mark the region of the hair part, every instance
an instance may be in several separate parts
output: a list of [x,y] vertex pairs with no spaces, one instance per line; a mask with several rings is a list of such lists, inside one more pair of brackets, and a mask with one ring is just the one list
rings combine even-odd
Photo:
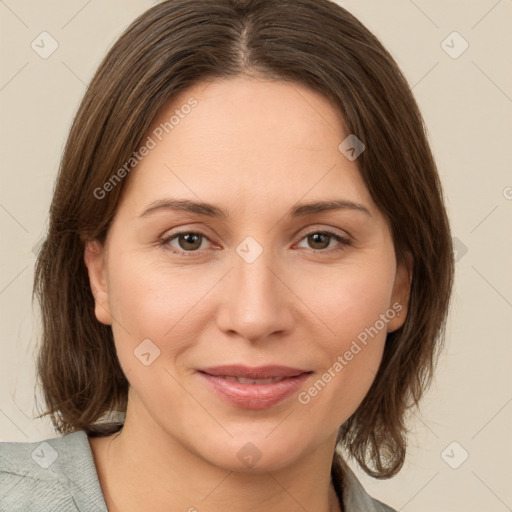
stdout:
[[399,263],[410,253],[414,263],[407,317],[403,327],[387,336],[382,362],[371,388],[356,411],[339,429],[338,442],[373,478],[389,478],[401,470],[406,452],[405,411],[417,404],[430,383],[443,340],[454,269],[450,231],[436,165],[428,144],[424,122],[407,82],[390,54],[367,28],[345,9],[330,0],[167,0],[149,9],[133,22],[110,49],[92,79],[74,119],[60,165],[51,206],[48,233],[35,265],[34,290],[42,311],[42,342],[36,366],[47,410],[39,417],[49,415],[57,432],[66,433],[84,429],[91,434],[112,432],[121,425],[101,422],[112,411],[126,412],[129,384],[118,362],[111,328],[97,321],[84,256],[85,241],[104,241],[128,176],[100,200],[94,195],[138,149],[153,120],[170,99],[197,83],[245,74],[302,84],[326,96],[341,113],[347,132],[355,134],[367,147],[356,160],[362,177],[376,205],[388,219]]

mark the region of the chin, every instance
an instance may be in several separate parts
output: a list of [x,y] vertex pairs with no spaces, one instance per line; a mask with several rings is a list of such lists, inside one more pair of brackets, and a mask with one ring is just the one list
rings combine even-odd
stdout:
[[216,450],[212,452],[211,445],[200,447],[199,455],[214,465],[232,472],[257,474],[280,470],[292,464],[300,459],[307,447],[299,445],[305,439],[295,440],[289,437],[287,442],[283,442],[284,435],[271,439],[272,435],[266,438],[261,434],[253,436],[248,435],[245,442],[236,437],[225,443],[215,441]]

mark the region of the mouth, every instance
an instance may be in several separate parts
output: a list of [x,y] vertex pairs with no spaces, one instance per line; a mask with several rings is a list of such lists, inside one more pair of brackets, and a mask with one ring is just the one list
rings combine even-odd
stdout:
[[221,366],[198,369],[198,374],[213,392],[223,400],[238,408],[245,409],[265,409],[276,405],[298,391],[303,384],[313,372],[308,370],[275,365],[260,367],[250,367],[243,365],[225,365]]
[[243,377],[225,376],[215,376],[234,382],[238,382],[244,384],[268,384],[281,381],[288,377],[274,377],[263,379],[252,379]]

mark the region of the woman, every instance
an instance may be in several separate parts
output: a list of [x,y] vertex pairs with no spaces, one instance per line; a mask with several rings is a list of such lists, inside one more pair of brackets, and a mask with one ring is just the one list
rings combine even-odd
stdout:
[[168,0],[148,10],[131,25],[110,50],[94,76],[77,113],[65,149],[51,207],[49,232],[38,258],[34,288],[42,308],[43,334],[38,370],[47,410],[60,437],[36,443],[1,443],[2,510],[201,511],[231,510],[388,511],[393,509],[368,495],[343,459],[343,451],[374,478],[390,478],[402,468],[406,451],[405,412],[428,388],[442,339],[453,276],[451,239],[438,176],[417,105],[396,63],[375,37],[347,11],[329,0]]

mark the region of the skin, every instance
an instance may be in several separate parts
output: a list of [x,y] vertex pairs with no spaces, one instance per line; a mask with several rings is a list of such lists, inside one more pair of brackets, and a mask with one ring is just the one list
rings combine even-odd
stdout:
[[[352,415],[370,388],[382,358],[386,333],[398,329],[405,321],[411,269],[398,266],[388,224],[372,200],[354,161],[349,161],[337,148],[347,135],[340,113],[321,95],[301,85],[245,76],[196,85],[173,99],[159,115],[148,134],[193,95],[199,104],[131,171],[104,246],[93,240],[86,244],[85,257],[99,321],[112,326],[119,361],[129,381],[130,389],[125,425],[118,435],[89,439],[109,511],[272,511],[313,510],[324,512],[342,510],[329,478],[338,427]],[[244,410],[227,403],[210,390],[196,372],[197,368],[238,362],[251,366],[278,364],[314,371],[300,391],[306,390],[351,347],[360,332],[374,324],[397,301],[404,307],[308,404],[299,403],[296,394],[265,410]],[[230,214],[223,220],[197,214],[161,209],[140,217],[154,201],[171,197],[213,203]],[[286,215],[295,204],[328,199],[342,199],[363,205],[369,213],[351,209],[322,212],[292,219]],[[160,349],[160,355],[147,367],[133,354],[137,346],[148,337]],[[264,251],[250,264],[235,249],[250,235]],[[262,458],[251,468],[242,464],[236,454],[249,441],[258,448]],[[350,240],[347,244],[328,237],[315,243],[308,235],[328,229]],[[180,236],[161,244],[160,239],[183,231],[205,234],[194,244]]]

